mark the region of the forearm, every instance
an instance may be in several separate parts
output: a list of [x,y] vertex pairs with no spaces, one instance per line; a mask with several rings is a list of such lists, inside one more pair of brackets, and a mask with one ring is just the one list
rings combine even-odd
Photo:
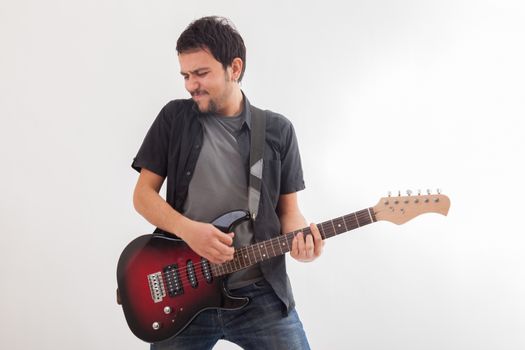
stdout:
[[178,235],[182,238],[183,232],[182,228],[184,224],[188,219],[170,206],[155,190],[147,188],[140,188],[135,190],[133,201],[135,209],[149,222],[153,225],[167,232]]
[[152,224],[169,233],[175,234],[187,243],[191,249],[201,256],[206,258],[217,265],[233,259],[234,249],[232,246],[234,233],[225,234],[211,224],[194,221],[186,217],[171,207],[158,193],[160,186],[160,182],[155,186],[151,187],[138,185],[135,191],[133,201],[137,211]]

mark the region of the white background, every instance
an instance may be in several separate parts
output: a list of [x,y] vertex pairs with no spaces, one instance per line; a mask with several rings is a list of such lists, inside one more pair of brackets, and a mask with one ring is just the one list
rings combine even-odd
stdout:
[[[115,304],[115,266],[122,248],[133,238],[153,229],[132,207],[132,191],[138,175],[129,166],[159,108],[172,99],[186,97],[175,51],[176,39],[192,19],[216,13],[231,18],[243,36],[249,53],[243,89],[253,104],[282,113],[294,122],[300,143],[307,187],[300,195],[302,210],[309,221],[319,222],[374,205],[390,190],[441,188],[453,201],[448,217],[426,214],[402,226],[381,222],[327,241],[324,255],[314,264],[288,263],[298,308],[313,349],[523,349],[525,345],[525,265],[523,229],[524,188],[525,34],[525,6],[519,1],[275,1],[253,2],[238,1],[71,1],[1,0],[0,5],[0,260],[0,337],[3,349],[146,349],[146,345],[129,332],[120,307]],[[216,349],[235,349],[236,345],[220,342]]]

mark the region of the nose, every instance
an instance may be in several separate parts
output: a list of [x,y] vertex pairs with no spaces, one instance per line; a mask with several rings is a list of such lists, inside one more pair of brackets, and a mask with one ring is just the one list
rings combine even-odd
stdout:
[[185,82],[185,86],[186,88],[190,93],[195,91],[198,90],[199,86],[198,80],[194,77],[191,74]]

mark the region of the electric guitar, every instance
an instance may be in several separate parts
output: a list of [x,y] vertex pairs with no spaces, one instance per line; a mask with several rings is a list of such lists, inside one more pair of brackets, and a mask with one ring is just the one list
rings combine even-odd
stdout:
[[[222,264],[214,264],[194,253],[185,242],[173,236],[154,234],[140,236],[127,245],[120,257],[117,268],[118,298],[122,306],[128,326],[137,337],[147,342],[158,342],[177,335],[202,311],[209,308],[232,309],[240,309],[249,302],[248,298],[230,296],[225,283],[228,275],[252,265],[289,252],[293,237],[301,231],[305,234],[311,233],[309,228],[305,228],[235,250],[234,259]],[[382,198],[376,206],[372,207],[317,224],[323,240],[381,220],[402,224],[421,214],[433,212],[447,215],[450,205],[449,197],[441,194],[431,194],[429,190],[427,195],[390,196]],[[238,223],[251,219],[248,212],[240,210],[225,213],[211,223],[224,232],[233,232]]]

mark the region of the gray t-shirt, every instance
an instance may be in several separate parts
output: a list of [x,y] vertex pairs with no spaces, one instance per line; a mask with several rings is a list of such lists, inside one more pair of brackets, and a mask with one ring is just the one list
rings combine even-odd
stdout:
[[[201,117],[204,137],[200,154],[188,190],[188,195],[183,207],[184,215],[193,220],[209,223],[227,211],[242,209],[248,210],[248,159],[244,159],[240,152],[237,137],[245,120],[244,110],[239,116],[231,117],[205,115]],[[262,274],[257,264],[230,275],[228,281],[228,288],[233,289],[242,287],[262,279]],[[253,225],[251,221],[246,221],[237,226],[235,231],[234,244],[236,248],[248,245],[253,242]]]

